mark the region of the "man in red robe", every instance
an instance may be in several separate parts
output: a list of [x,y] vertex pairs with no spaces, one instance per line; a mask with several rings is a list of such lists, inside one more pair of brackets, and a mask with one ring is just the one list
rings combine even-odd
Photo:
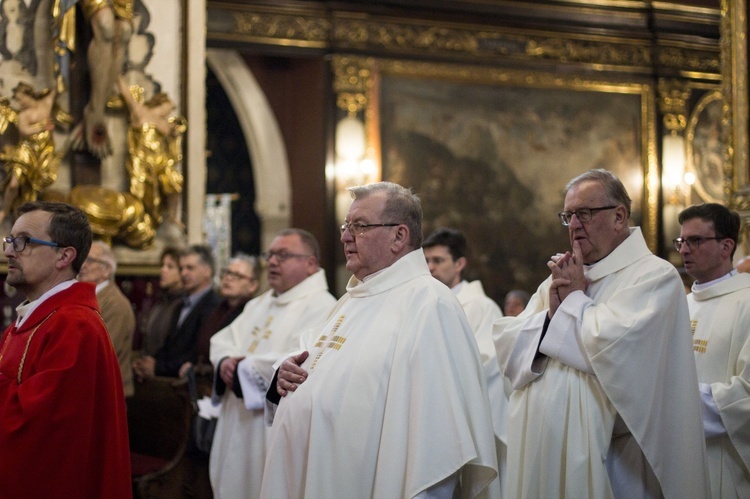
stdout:
[[126,412],[120,372],[112,344],[99,312],[93,284],[76,282],[75,278],[88,254],[92,239],[89,223],[83,212],[66,204],[41,202],[22,205],[10,235],[3,240],[3,249],[8,262],[7,283],[25,294],[28,299],[18,307],[18,318],[0,337],[0,496],[6,499],[27,498],[130,498],[131,487]]

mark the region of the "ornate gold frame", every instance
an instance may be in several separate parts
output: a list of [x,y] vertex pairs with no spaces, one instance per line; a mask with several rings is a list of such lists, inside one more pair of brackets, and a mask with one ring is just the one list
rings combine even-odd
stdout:
[[[704,202],[723,203],[723,199],[717,198],[711,195],[705,187],[703,180],[698,173],[696,166],[693,162],[695,149],[695,134],[702,114],[708,105],[716,101],[720,101],[723,108],[723,94],[718,90],[704,94],[694,108],[686,128],[686,171],[690,171],[696,175],[696,180],[692,187]],[[721,145],[716,146],[721,147]]]
[[741,211],[750,210],[750,166],[748,162],[748,104],[749,96],[748,81],[747,6],[746,0],[721,0],[721,27],[722,79],[722,92],[724,96],[724,123],[725,143],[727,147],[725,160],[725,194],[731,207]]
[[641,96],[641,152],[643,175],[643,214],[642,231],[652,252],[657,250],[658,200],[660,177],[657,164],[655,93],[652,84],[643,82],[599,80],[592,77],[565,76],[553,73],[522,71],[481,66],[459,65],[445,63],[421,62],[342,55],[335,55],[331,61],[334,78],[334,88],[337,92],[337,101],[342,111],[346,111],[346,103],[354,100],[364,104],[368,147],[379,171],[382,164],[379,138],[378,82],[379,76],[384,74],[446,80],[478,84],[493,84],[532,88],[548,88],[636,94]]

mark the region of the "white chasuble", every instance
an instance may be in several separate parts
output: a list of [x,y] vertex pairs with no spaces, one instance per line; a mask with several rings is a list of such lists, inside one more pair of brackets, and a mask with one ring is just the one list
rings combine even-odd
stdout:
[[463,497],[476,497],[496,476],[495,448],[489,405],[477,346],[460,305],[449,289],[431,277],[421,248],[408,254],[363,283],[353,277],[326,323],[307,347],[310,355],[302,367],[310,373],[306,381],[280,401],[271,430],[262,494],[266,498],[410,498],[458,472]]
[[297,346],[301,334],[308,328],[322,324],[336,300],[328,291],[324,271],[320,270],[283,294],[274,297],[272,289],[248,302],[239,316],[230,325],[216,333],[210,340],[210,359],[215,367],[224,357],[245,357],[238,367],[235,375],[251,381],[242,384],[244,400],[237,398],[229,386],[221,398],[221,408],[210,456],[209,472],[215,499],[244,497],[259,498],[266,450],[267,430],[264,420],[264,402],[265,392],[274,375],[273,363]]
[[506,426],[508,406],[506,391],[510,393],[510,385],[504,376],[500,373],[494,343],[492,339],[492,329],[494,321],[503,316],[501,309],[494,301],[485,294],[481,282],[477,280],[470,282],[463,280],[456,295],[466,315],[477,342],[485,374],[496,441],[499,477],[490,487],[490,496],[495,497],[502,497],[501,491],[504,487],[504,483],[507,434]]
[[739,498],[750,497],[750,274],[740,273],[704,289],[694,291],[688,296],[693,332],[693,344],[699,382],[710,384],[712,396],[727,434],[710,437],[706,439],[712,497],[719,498],[735,497]]
[[[672,265],[650,253],[638,228],[631,228],[629,237],[603,259],[585,270],[590,284],[585,294],[577,290],[565,299],[550,322],[542,344],[540,340],[549,304],[550,278],[541,285],[520,317],[498,319],[493,332],[500,368],[513,384],[508,425],[507,497],[561,497],[576,498],[637,497],[704,498],[708,496],[707,472],[696,374],[692,354],[687,303],[680,277]],[[537,348],[545,355],[535,359]]]

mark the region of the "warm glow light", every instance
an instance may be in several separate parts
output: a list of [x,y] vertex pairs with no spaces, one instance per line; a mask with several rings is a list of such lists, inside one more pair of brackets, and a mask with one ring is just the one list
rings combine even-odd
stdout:
[[665,187],[670,188],[677,188],[682,184],[685,174],[685,147],[684,138],[676,134],[668,135],[663,138],[662,161],[663,168],[662,175],[662,179]]
[[688,185],[692,186],[696,181],[696,175],[692,172],[688,172],[684,174],[684,182]]
[[348,116],[339,121],[336,127],[335,147],[337,156],[347,161],[358,161],[363,158],[366,150],[366,135],[364,125],[361,121],[354,117]]

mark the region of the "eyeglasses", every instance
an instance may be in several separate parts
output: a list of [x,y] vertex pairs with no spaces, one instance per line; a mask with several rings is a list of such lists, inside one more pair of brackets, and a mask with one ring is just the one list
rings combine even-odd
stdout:
[[344,222],[339,228],[342,235],[348,228],[351,235],[354,237],[362,235],[366,229],[370,228],[379,227],[392,227],[397,226],[402,224],[398,223],[393,223],[371,224],[364,223],[358,222]]
[[726,238],[724,237],[710,237],[694,236],[690,236],[686,238],[679,237],[673,240],[674,246],[677,251],[681,250],[682,245],[686,243],[689,250],[693,251],[704,242],[710,240],[721,240]]
[[231,280],[236,280],[247,279],[251,281],[256,280],[252,277],[227,269],[222,269],[220,272],[220,276],[223,280],[223,278],[227,277]]
[[581,223],[589,222],[592,218],[595,212],[617,208],[620,205],[616,205],[612,206],[608,206],[595,208],[581,208],[572,212],[568,211],[565,211],[558,213],[558,218],[559,217],[563,226],[569,226],[573,215],[575,215]]
[[307,258],[314,255],[292,253],[285,251],[270,251],[263,252],[261,256],[265,261],[270,261],[271,257],[276,257],[279,262],[283,262],[291,258]]
[[12,245],[13,250],[18,253],[22,252],[29,243],[39,245],[54,247],[62,247],[57,243],[24,236],[15,236],[17,237],[8,236],[3,239],[3,252],[7,249],[8,245]]

